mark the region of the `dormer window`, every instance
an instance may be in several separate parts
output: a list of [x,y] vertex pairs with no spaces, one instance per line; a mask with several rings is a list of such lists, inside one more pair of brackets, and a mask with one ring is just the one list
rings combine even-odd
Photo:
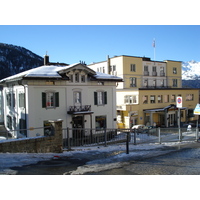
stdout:
[[81,82],[86,82],[86,80],[85,75],[81,75]]
[[75,73],[75,82],[79,82],[79,73]]

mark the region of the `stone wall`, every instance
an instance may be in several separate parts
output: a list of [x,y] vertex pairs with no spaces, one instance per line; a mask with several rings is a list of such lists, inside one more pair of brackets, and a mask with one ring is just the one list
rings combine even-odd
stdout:
[[50,122],[53,130],[53,136],[44,136],[32,138],[28,138],[18,139],[8,140],[0,142],[0,152],[3,153],[9,152],[10,153],[24,153],[22,152],[31,153],[49,153],[47,152],[62,153],[63,151],[63,145],[62,126],[62,120],[49,120],[49,124]]

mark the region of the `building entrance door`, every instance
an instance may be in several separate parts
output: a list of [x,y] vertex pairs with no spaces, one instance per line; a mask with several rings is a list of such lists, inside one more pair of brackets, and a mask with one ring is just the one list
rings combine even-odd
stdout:
[[83,137],[83,132],[82,128],[84,128],[84,117],[80,115],[81,116],[76,116],[72,117],[72,122],[73,122],[72,126],[73,130],[73,138],[79,138]]
[[169,114],[169,126],[174,126],[175,124],[175,113],[171,114]]

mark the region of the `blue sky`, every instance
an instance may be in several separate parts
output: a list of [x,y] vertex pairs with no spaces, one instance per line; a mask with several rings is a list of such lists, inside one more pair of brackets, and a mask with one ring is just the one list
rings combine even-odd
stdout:
[[108,55],[111,57],[117,55],[143,56],[150,57],[153,61],[154,57],[154,49],[152,45],[154,37],[156,41],[155,56],[156,60],[162,61],[163,60],[169,60],[188,61],[193,60],[200,61],[200,25],[119,25],[15,25],[0,25],[0,42],[24,47],[41,56],[45,55],[47,50],[51,62],[65,62],[69,64],[75,63],[81,60],[89,64],[93,62],[104,61]]

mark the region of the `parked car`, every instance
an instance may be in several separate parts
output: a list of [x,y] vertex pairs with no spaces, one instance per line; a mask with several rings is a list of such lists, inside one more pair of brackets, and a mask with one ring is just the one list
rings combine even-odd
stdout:
[[132,128],[133,132],[135,129],[136,133],[142,133],[153,134],[155,132],[155,128],[154,130],[153,126],[138,125],[134,125]]

